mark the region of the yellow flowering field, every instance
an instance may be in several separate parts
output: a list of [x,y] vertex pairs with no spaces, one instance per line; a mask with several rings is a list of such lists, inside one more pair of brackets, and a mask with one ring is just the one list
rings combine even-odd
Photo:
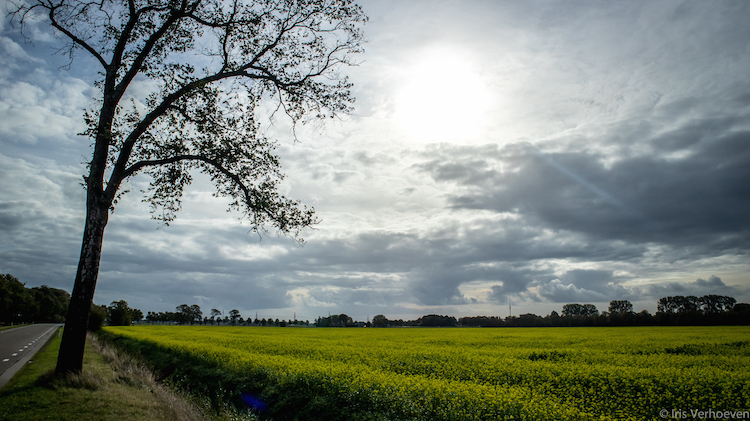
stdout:
[[[273,419],[292,419],[293,408],[278,409],[284,404],[302,408],[308,401],[345,407],[350,420],[359,412],[371,414],[362,419],[464,420],[517,419],[530,420],[631,419],[676,419],[695,411],[731,411],[750,411],[750,327],[495,328],[296,328],[183,326],[106,327],[107,333],[189,357],[195,366],[204,361],[237,379],[247,377],[248,381],[205,380],[206,384],[226,382],[221,388],[235,387],[226,393],[242,394],[245,387],[278,414]],[[299,392],[306,397],[295,400],[287,395]],[[304,419],[315,418],[310,411]],[[330,414],[320,419],[337,418]]]

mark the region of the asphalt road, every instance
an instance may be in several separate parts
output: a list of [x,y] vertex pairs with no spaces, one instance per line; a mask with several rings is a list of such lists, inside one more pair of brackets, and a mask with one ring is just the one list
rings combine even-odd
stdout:
[[27,326],[0,331],[0,388],[2,388],[7,382],[26,362],[30,360],[56,331],[62,324],[36,324]]

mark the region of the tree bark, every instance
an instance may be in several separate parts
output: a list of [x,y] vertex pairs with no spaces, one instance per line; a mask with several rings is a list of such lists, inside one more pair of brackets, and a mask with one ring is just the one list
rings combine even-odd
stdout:
[[69,306],[57,363],[56,374],[80,373],[82,369],[83,359],[89,312],[91,307],[97,281],[103,241],[104,230],[108,221],[109,204],[102,201],[100,195],[93,193],[89,190],[87,197],[87,213],[78,268]]

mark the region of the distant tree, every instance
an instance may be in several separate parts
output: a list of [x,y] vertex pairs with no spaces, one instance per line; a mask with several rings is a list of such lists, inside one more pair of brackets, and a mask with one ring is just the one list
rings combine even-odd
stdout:
[[183,324],[188,323],[192,318],[192,310],[188,304],[181,304],[176,307],[176,312],[178,316],[178,323]]
[[21,322],[53,322],[57,323],[64,322],[70,299],[70,295],[66,291],[44,285],[38,287],[28,288],[16,278],[9,274],[0,274],[0,323]]
[[730,313],[735,306],[736,300],[732,297],[713,295],[706,295],[699,298],[695,296],[670,296],[659,299],[657,306],[657,312],[655,316],[657,323],[663,325],[705,325],[728,324],[737,324],[739,320]]
[[143,318],[144,317],[142,311],[138,309],[132,309],[131,314],[132,320],[135,322],[140,322]]
[[609,310],[610,315],[614,314],[633,313],[633,305],[627,300],[614,300],[609,303]]
[[98,331],[103,327],[104,323],[108,316],[108,310],[106,306],[102,305],[101,306],[93,305],[89,314],[88,330],[94,332]]
[[687,296],[685,297],[681,297],[682,299],[681,308],[682,306],[681,312],[696,312],[700,310],[701,303],[699,298],[695,296]]
[[32,315],[35,311],[34,307],[35,305],[33,294],[26,288],[24,283],[20,282],[17,278],[9,274],[0,274],[0,321],[8,323],[17,322],[31,321]]
[[70,294],[63,290],[50,287],[46,285],[39,287],[31,288],[31,293],[34,301],[32,319],[37,322],[52,322],[59,323],[64,321],[67,311],[70,299]]
[[729,313],[729,324],[740,324],[745,325],[750,324],[750,304],[746,303],[738,303],[733,306]]
[[665,313],[682,313],[697,312],[700,307],[700,300],[694,296],[670,296],[668,297],[664,297],[659,300],[657,306],[657,311]]
[[190,308],[190,312],[192,316],[191,325],[195,322],[199,323],[202,321],[203,315],[203,314],[199,305],[195,304],[192,304]]
[[216,317],[221,316],[221,311],[217,309],[213,308],[210,313],[211,315],[211,323],[214,324],[216,319]]
[[388,319],[385,316],[381,314],[373,317],[372,322],[372,326],[375,327],[387,327],[389,323]]
[[123,300],[118,301],[114,301],[108,306],[107,310],[108,312],[107,321],[110,326],[130,326],[133,319],[134,310],[129,307],[127,302]]
[[732,297],[715,295],[707,295],[702,297],[698,300],[701,310],[707,313],[719,313],[731,310],[736,303],[736,299]]
[[417,320],[420,326],[433,327],[442,327],[457,326],[458,322],[455,317],[451,316],[447,316],[432,314],[423,316]]
[[657,312],[662,313],[666,313],[670,314],[673,313],[677,313],[678,307],[677,301],[672,297],[661,297],[657,303]]
[[483,327],[497,327],[504,326],[505,324],[504,320],[498,317],[494,316],[470,316],[466,317],[463,317],[458,320],[459,325],[463,326],[472,327],[480,326]]
[[596,316],[600,313],[599,312],[595,305],[591,304],[584,304],[583,307],[583,314],[581,314],[585,317],[591,317]]
[[353,323],[353,319],[349,316],[345,314],[340,314],[335,321],[338,325],[344,327],[351,326]]
[[571,304],[567,304],[563,306],[562,315],[564,317],[578,316],[587,317],[598,315],[599,313],[595,306],[592,304],[580,304],[575,303]]
[[561,318],[559,313],[553,310],[545,318],[546,321],[549,326],[562,326],[564,323],[564,319]]
[[582,313],[582,307],[580,304],[576,303],[568,303],[570,304],[565,304],[562,309],[562,314],[561,312],[562,317],[569,317],[580,316]]
[[232,325],[236,325],[236,324],[241,317],[240,312],[240,311],[236,309],[234,309],[229,312],[229,315],[230,321]]
[[584,309],[582,305],[577,303],[573,303],[569,304],[564,304],[562,311],[562,317],[566,317],[583,316],[584,312]]
[[628,300],[612,300],[609,305],[609,311],[602,314],[601,323],[616,326],[623,326],[635,324],[636,315],[633,311],[633,306]]
[[525,326],[529,327],[540,326],[544,326],[544,318],[535,314],[531,313],[527,313],[525,314],[521,314],[518,318],[519,326]]
[[641,326],[647,326],[656,324],[656,319],[645,309],[635,315],[634,320],[634,324]]

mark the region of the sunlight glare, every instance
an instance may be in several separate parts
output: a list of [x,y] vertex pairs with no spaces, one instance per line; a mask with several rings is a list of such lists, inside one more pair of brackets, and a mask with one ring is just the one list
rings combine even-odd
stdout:
[[395,121],[410,139],[424,143],[465,141],[477,137],[484,125],[489,105],[490,96],[482,77],[464,56],[443,50],[434,50],[418,56],[413,63],[404,71],[403,82],[395,95]]

